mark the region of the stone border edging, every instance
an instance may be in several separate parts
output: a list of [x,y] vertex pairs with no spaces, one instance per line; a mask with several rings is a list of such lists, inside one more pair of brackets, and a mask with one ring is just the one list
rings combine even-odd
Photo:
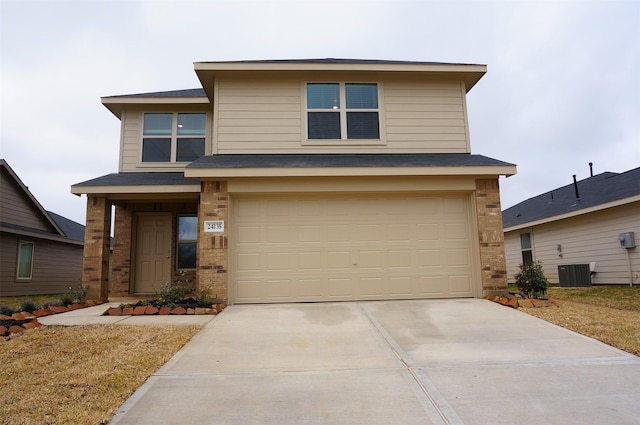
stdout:
[[109,307],[102,315],[105,316],[133,316],[156,315],[216,315],[228,306],[224,303],[211,305],[213,306],[209,308],[200,307],[194,308],[174,307],[176,308],[166,307],[161,307],[159,308],[151,305],[145,306]]
[[27,330],[45,326],[37,320],[38,318],[56,314],[63,313],[84,308],[100,305],[109,302],[105,298],[98,300],[87,300],[83,303],[75,303],[68,306],[51,306],[30,312],[24,311],[16,312],[10,316],[0,315],[0,320],[5,321],[12,321],[16,323],[8,327],[0,325],[0,337],[8,336],[12,334],[18,334]]

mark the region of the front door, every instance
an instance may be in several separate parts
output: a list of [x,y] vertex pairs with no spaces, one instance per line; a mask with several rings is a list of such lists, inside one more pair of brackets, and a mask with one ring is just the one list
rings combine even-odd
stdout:
[[169,282],[171,275],[171,214],[161,213],[157,214],[141,214],[137,216],[136,237],[135,293],[156,293],[164,284]]

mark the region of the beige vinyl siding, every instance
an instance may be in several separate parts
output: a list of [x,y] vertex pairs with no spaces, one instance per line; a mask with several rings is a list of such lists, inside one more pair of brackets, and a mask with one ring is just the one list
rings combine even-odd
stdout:
[[459,153],[469,153],[469,146],[466,127],[466,117],[464,99],[464,89],[460,82],[421,82],[387,81],[384,85],[384,99],[387,146],[393,149],[438,153],[450,152]]
[[217,109],[215,116],[217,132],[217,145],[218,153],[262,153],[299,150],[301,146],[302,130],[301,107],[301,88],[299,80],[220,80],[218,84]]
[[[531,229],[534,249],[534,259],[542,262],[547,276],[552,283],[558,283],[557,265],[596,263],[596,273],[592,278],[592,284],[629,284],[629,274],[626,250],[620,247],[617,238],[620,233],[635,232],[637,244],[640,234],[640,201],[630,204],[611,208],[538,226]],[[509,280],[513,282],[513,276],[518,270],[518,265],[521,261],[519,235],[529,230],[523,229],[507,233],[505,243]],[[632,276],[640,275],[640,248],[628,249],[632,265]],[[562,257],[560,257],[557,248],[558,243],[562,246]],[[634,278],[634,284],[640,284],[640,279]]]
[[217,86],[216,108],[214,112],[216,133],[217,153],[223,154],[256,153],[347,153],[351,152],[366,153],[402,152],[407,153],[469,153],[469,144],[466,119],[465,91],[461,81],[418,81],[393,79],[387,75],[374,78],[367,76],[330,79],[333,81],[357,81],[378,82],[380,87],[381,143],[367,145],[361,141],[338,143],[306,142],[306,124],[303,98],[304,82],[317,80],[316,75],[293,80],[251,80],[239,79],[218,81]]

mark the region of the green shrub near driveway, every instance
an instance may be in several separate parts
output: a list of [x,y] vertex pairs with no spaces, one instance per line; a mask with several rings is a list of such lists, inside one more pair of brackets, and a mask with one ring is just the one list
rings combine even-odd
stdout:
[[539,261],[529,264],[519,264],[520,272],[515,275],[516,284],[521,294],[529,298],[538,298],[545,295],[547,291],[548,281],[544,274],[542,263]]

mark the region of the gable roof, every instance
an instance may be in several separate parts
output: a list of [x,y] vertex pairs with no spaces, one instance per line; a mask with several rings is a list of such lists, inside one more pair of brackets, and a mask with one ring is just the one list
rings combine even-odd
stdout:
[[[31,235],[56,240],[75,243],[84,243],[84,226],[74,222],[59,215],[45,210],[14,171],[4,159],[0,159],[0,168],[18,190],[20,196],[25,199],[30,208],[45,226],[36,227],[32,227],[18,221],[14,222],[8,221],[11,217],[11,212],[2,213],[2,221],[0,221],[0,227],[3,231],[26,235]],[[0,201],[2,205],[6,205],[7,199]]]
[[504,231],[514,230],[535,223],[552,221],[568,215],[576,215],[592,211],[593,209],[605,208],[609,203],[626,201],[631,202],[640,200],[640,167],[621,173],[605,172],[577,182],[578,197],[573,183],[542,194],[526,200],[506,209],[502,213]]

